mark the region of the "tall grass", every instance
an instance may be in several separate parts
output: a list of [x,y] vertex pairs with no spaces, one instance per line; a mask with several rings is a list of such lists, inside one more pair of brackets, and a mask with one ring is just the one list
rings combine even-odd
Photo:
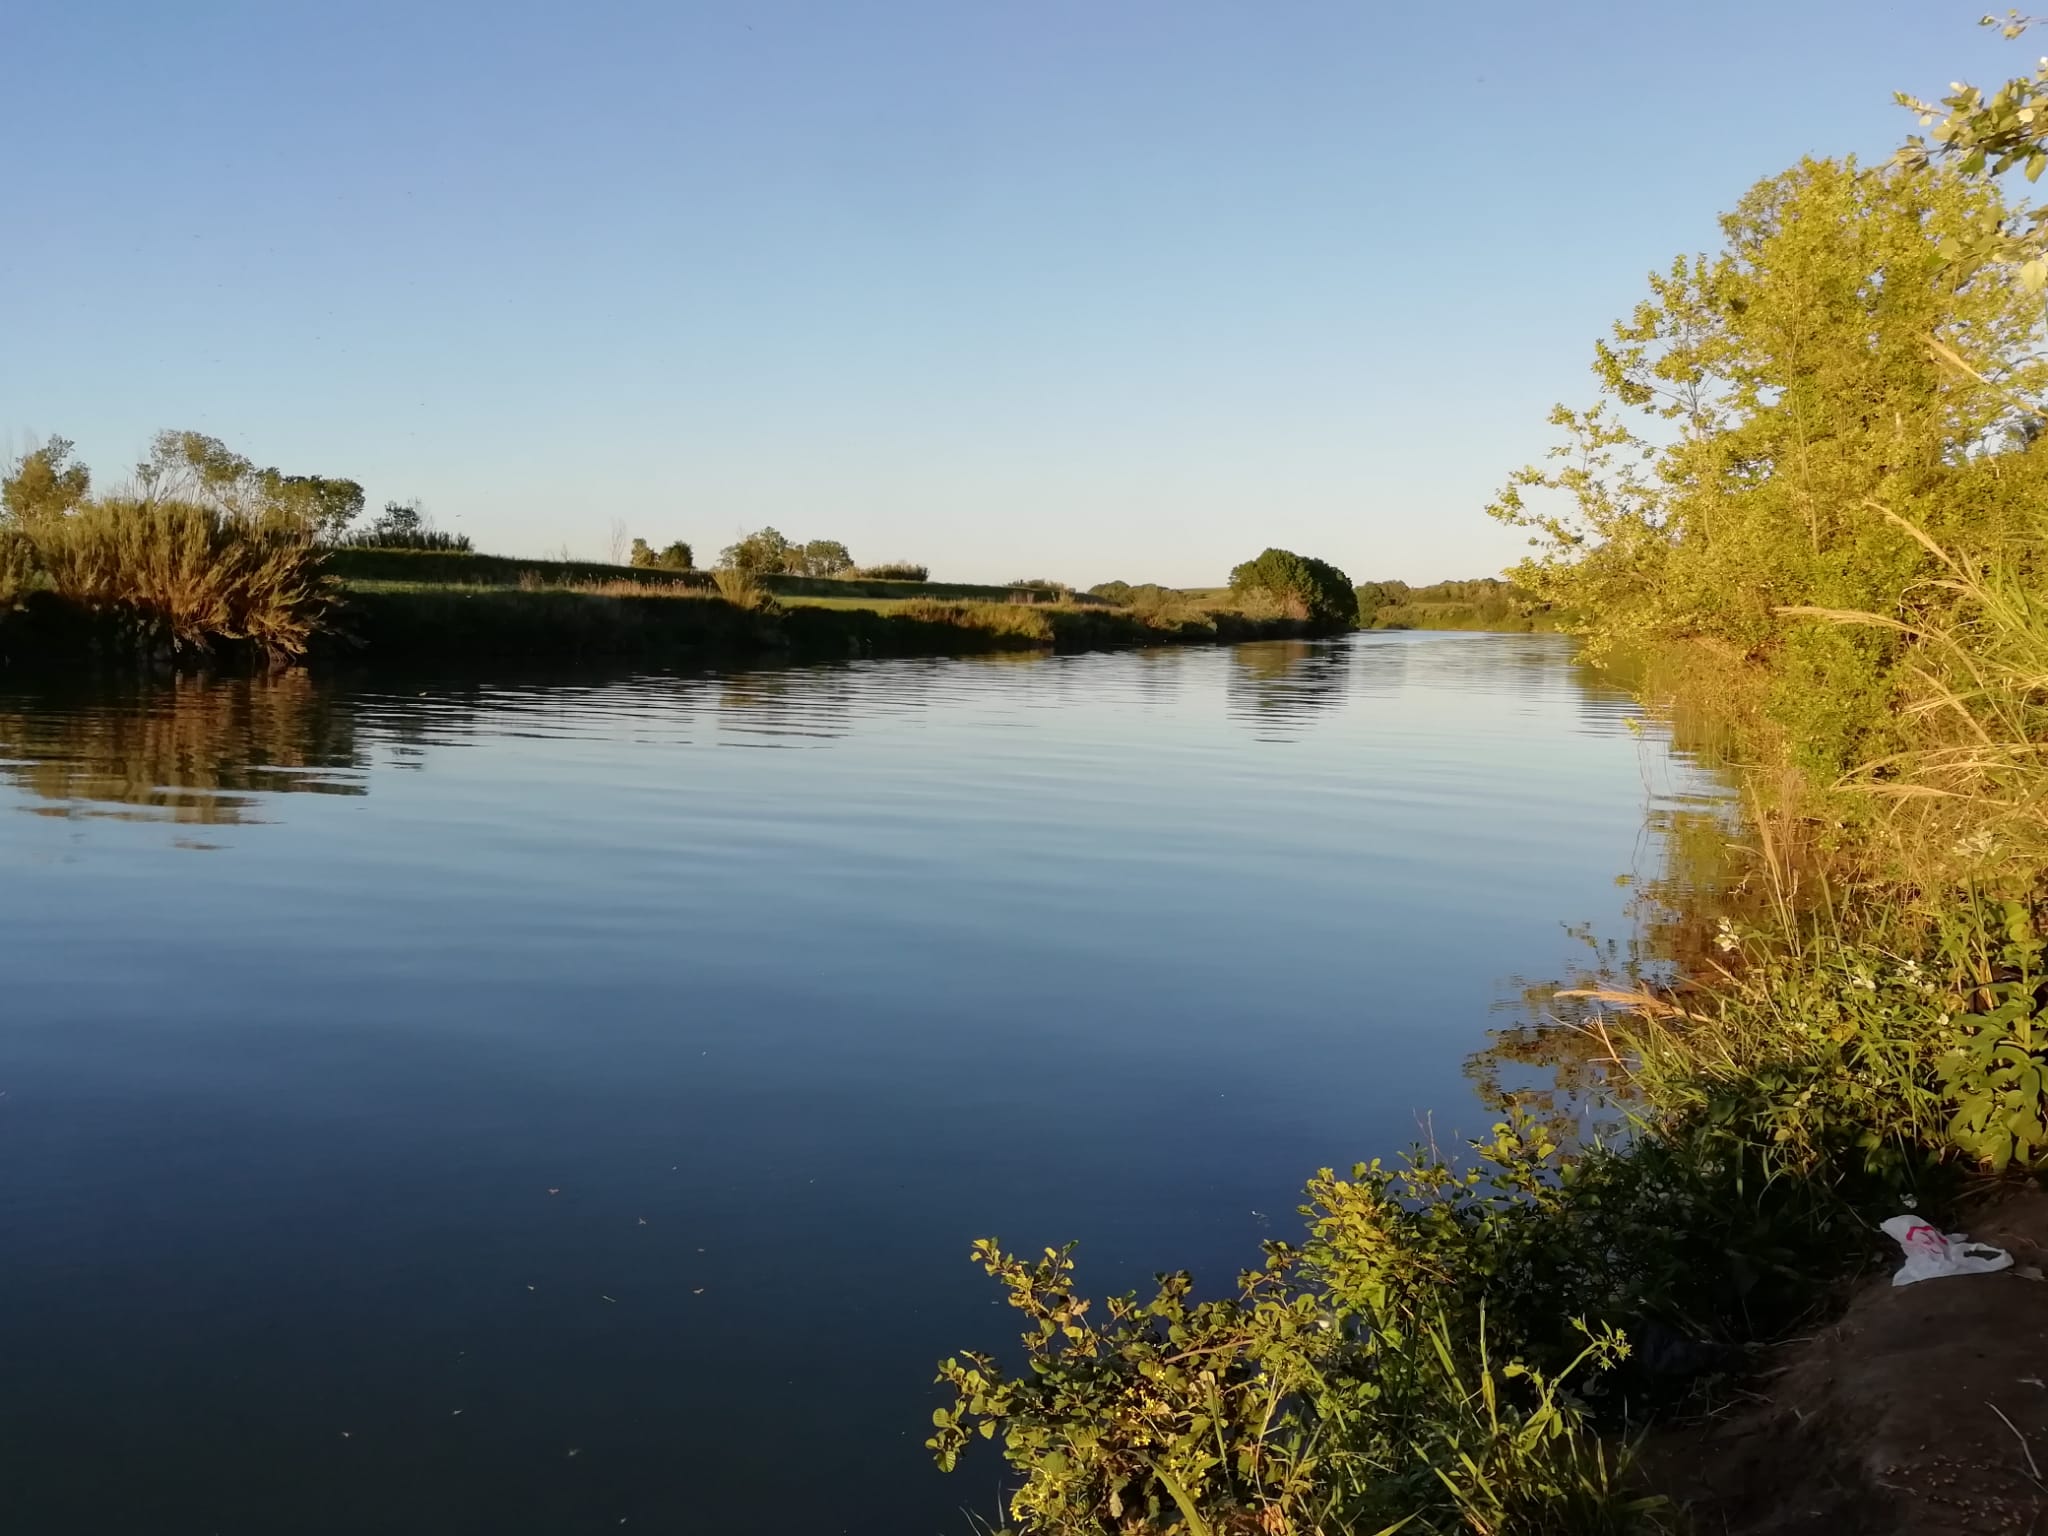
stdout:
[[27,536],[16,530],[0,528],[0,611],[12,608],[33,584],[36,571],[35,548]]
[[1841,625],[1889,629],[1908,640],[1905,692],[1897,712],[1904,744],[1898,752],[1860,766],[1843,784],[1888,803],[1894,849],[1903,867],[1940,881],[1999,865],[2030,877],[2048,869],[2048,603],[2042,592],[2042,573],[2048,570],[2048,528],[2030,544],[1981,560],[1945,548],[1912,523],[1881,507],[1872,507],[1930,551],[1944,573],[1915,594],[1926,616],[1910,618],[1813,607],[1785,611]]
[[729,604],[744,611],[772,611],[776,605],[775,599],[761,581],[754,573],[735,567],[721,567],[713,574],[718,595]]
[[22,530],[43,578],[57,598],[132,626],[143,640],[179,652],[207,652],[225,644],[245,644],[274,659],[302,656],[328,614],[331,597],[310,538],[300,529],[246,519],[194,502],[129,496],[89,500],[68,516],[37,520]]

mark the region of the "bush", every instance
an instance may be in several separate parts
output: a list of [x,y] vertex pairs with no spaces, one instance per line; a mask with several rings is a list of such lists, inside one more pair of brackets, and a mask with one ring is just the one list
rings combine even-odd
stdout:
[[1234,568],[1230,576],[1230,589],[1241,597],[1271,605],[1285,615],[1303,620],[1319,629],[1352,628],[1359,612],[1357,592],[1343,572],[1325,562],[1276,548],[1269,548],[1254,559]]
[[[1199,1302],[1187,1273],[1161,1275],[1149,1300],[1132,1293],[1094,1303],[1076,1295],[1071,1245],[1026,1261],[983,1239],[972,1254],[1024,1317],[1028,1372],[1010,1375],[985,1353],[944,1360],[938,1375],[954,1392],[926,1445],[950,1469],[975,1434],[1000,1441],[1018,1481],[1007,1510],[1022,1530],[1044,1536],[1107,1536],[1113,1532],[1450,1532],[1591,1533],[1659,1529],[1664,1503],[1624,1493],[1629,1456],[1606,1457],[1581,1398],[1629,1355],[1626,1342],[1609,1326],[1578,1325],[1547,1366],[1516,1349],[1445,1277],[1501,1275],[1528,1241],[1507,1216],[1499,1224],[1435,1223],[1405,1207],[1395,1180],[1374,1165],[1348,1184],[1325,1171],[1310,1191],[1317,1226],[1307,1247],[1268,1242],[1263,1265],[1240,1274],[1234,1294]],[[1542,1188],[1549,1150],[1501,1130],[1488,1167],[1517,1191]],[[1434,1184],[1463,1182],[1443,1169],[1420,1171]]]
[[27,533],[50,587],[60,597],[90,612],[115,615],[134,624],[145,640],[178,651],[207,652],[222,643],[246,643],[275,658],[302,656],[332,602],[308,531],[278,522],[252,523],[211,507],[187,501],[126,497],[85,502],[70,516],[39,521]]

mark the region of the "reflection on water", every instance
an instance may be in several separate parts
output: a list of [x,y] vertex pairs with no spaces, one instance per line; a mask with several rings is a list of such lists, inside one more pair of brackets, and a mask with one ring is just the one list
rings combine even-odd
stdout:
[[0,693],[0,778],[31,796],[22,808],[45,816],[159,819],[187,825],[220,826],[261,819],[262,795],[283,792],[359,795],[366,792],[351,711],[300,672],[271,677],[229,680],[183,678],[156,688],[111,694],[66,692]]
[[1230,651],[1232,666],[1227,676],[1226,699],[1232,717],[1250,726],[1261,741],[1285,741],[1309,726],[1316,712],[1338,703],[1344,697],[1356,652],[1352,648],[1321,645],[1305,641],[1276,641],[1240,645]]
[[565,1532],[759,1529],[765,1497],[779,1526],[865,1533],[955,1530],[992,1500],[992,1465],[942,1480],[922,1454],[933,1358],[1005,1331],[966,1244],[991,1233],[1022,1247],[1080,1238],[1088,1283],[1116,1292],[1168,1266],[1228,1277],[1279,1229],[1306,1173],[1484,1125],[1462,1071],[1513,979],[1569,976],[1597,957],[1560,925],[1585,922],[1623,965],[1659,878],[1707,879],[1714,787],[1552,636],[1366,635],[1340,642],[779,670],[329,686],[296,676],[118,692],[0,692],[0,930],[9,936],[8,1008],[0,1020],[1,1499],[21,1531]]

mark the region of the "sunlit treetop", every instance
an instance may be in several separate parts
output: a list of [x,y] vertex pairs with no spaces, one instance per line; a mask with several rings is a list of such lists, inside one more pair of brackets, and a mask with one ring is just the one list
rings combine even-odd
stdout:
[[[1911,135],[1895,157],[1900,165],[1919,170],[1938,160],[1952,163],[1963,175],[1997,177],[2017,169],[2032,183],[2048,170],[2048,56],[2042,56],[2031,74],[2013,77],[1990,93],[1963,82],[1952,82],[1949,94],[1934,102],[1897,92],[1897,102],[1916,114],[1926,133]],[[2048,207],[2015,206],[2003,221],[1984,228],[1977,239],[1943,251],[1951,259],[2018,262],[2021,282],[2032,293],[2048,288]],[[2011,10],[2003,17],[1984,15],[1979,25],[1999,28],[2007,39],[2017,39],[2044,20]]]

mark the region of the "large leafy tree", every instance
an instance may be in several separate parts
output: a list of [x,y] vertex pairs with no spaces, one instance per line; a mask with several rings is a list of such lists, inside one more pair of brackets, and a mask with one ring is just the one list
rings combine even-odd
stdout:
[[1357,593],[1344,572],[1323,561],[1278,548],[1269,548],[1253,559],[1233,568],[1229,578],[1233,593],[1265,602],[1321,628],[1347,628],[1356,622],[1358,611]]
[[1601,402],[1553,415],[1565,438],[1548,463],[1519,472],[1491,512],[1530,531],[1537,553],[1516,573],[1522,583],[1576,611],[1601,640],[1703,639],[1772,666],[1783,701],[1802,700],[1798,736],[1814,746],[1814,767],[1838,767],[1880,720],[1899,639],[1880,630],[1817,626],[1784,612],[1793,606],[1889,613],[1928,596],[1935,558],[1905,524],[1942,543],[1980,548],[2012,538],[2048,490],[2048,452],[2034,452],[2034,401],[2047,383],[2036,306],[2002,270],[1951,256],[2004,211],[1997,189],[1950,169],[1860,168],[1850,161],[1809,160],[1754,187],[1722,222],[1725,246],[1651,275],[1648,295],[1595,351]]

